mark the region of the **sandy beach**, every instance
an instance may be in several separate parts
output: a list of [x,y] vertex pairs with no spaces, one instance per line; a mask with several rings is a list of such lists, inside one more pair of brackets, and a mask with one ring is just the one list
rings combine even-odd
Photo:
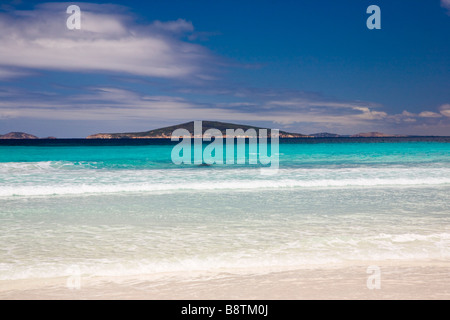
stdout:
[[256,273],[249,273],[244,270],[231,272],[209,273],[160,274],[135,277],[80,277],[79,288],[69,288],[67,277],[26,281],[21,280],[0,282],[0,299],[101,299],[196,300],[211,300],[215,299],[236,300],[240,299],[253,300],[267,299],[271,300],[330,299],[334,300],[357,299],[416,299],[445,300],[450,299],[450,263],[446,262],[415,261],[406,263],[390,262],[377,262],[373,264],[380,267],[380,288],[368,289],[367,282],[370,276],[367,272],[367,265],[358,265],[265,272],[261,270]]

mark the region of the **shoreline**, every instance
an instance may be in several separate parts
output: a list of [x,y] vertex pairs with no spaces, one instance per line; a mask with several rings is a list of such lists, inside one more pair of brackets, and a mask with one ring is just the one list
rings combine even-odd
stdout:
[[[322,266],[282,270],[269,269],[253,270],[226,270],[215,272],[183,272],[152,275],[143,275],[108,277],[83,276],[78,280],[79,288],[74,287],[70,289],[67,285],[70,277],[39,279],[11,280],[0,281],[0,300],[7,300],[54,300],[102,299],[125,300],[239,300],[283,300],[322,299],[329,300],[356,299],[413,299],[450,299],[450,261],[424,261],[416,260],[414,261],[383,261],[359,262],[327,267]],[[372,274],[367,270],[368,266],[378,266],[380,270],[380,288],[369,289],[367,285],[368,279]]]

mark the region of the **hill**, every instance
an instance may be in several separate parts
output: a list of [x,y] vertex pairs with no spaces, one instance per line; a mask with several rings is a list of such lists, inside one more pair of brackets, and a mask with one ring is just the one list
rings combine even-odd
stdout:
[[326,132],[323,132],[319,133],[312,134],[309,136],[320,138],[332,138],[343,137],[342,135],[331,133]]
[[33,135],[21,132],[11,132],[9,133],[4,135],[0,135],[0,139],[39,139],[38,137]]
[[[185,123],[161,128],[143,132],[115,133],[99,133],[88,136],[87,139],[134,139],[157,138],[171,138],[173,132],[177,129],[187,129],[193,136],[194,130],[194,121]],[[271,130],[268,128],[259,127],[214,121],[202,121],[202,127],[203,131],[202,134],[209,129],[217,129],[221,131],[223,136],[226,137],[226,129],[242,129],[245,131],[249,129],[255,129],[257,133],[261,129]],[[292,133],[281,131],[279,133],[280,138],[291,138],[312,137],[310,136],[296,133]],[[269,130],[267,134],[271,134]]]
[[353,135],[349,136],[352,137],[407,137],[407,135],[388,134],[377,132],[368,132],[366,133],[360,133]]

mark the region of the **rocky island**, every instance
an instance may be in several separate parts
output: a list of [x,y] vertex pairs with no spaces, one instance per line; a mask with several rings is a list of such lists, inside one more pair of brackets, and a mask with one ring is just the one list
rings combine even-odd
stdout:
[[[179,129],[185,129],[190,132],[194,132],[194,121],[152,130],[143,132],[117,133],[99,133],[88,136],[87,139],[149,139],[153,138],[158,139],[170,139],[174,130]],[[235,124],[215,121],[202,121],[203,134],[207,129],[217,129],[221,131],[224,138],[226,138],[226,129],[242,129],[245,131],[249,129],[255,129],[257,133],[261,129],[267,129],[270,134],[270,128],[264,128],[246,125]],[[296,133],[291,133],[283,131],[279,131],[279,138],[311,138],[312,136]]]
[[318,133],[312,134],[310,135],[316,138],[334,138],[343,137],[347,137],[349,136],[344,136],[339,134],[324,132],[320,132],[322,133]]
[[387,134],[379,132],[368,132],[366,133],[360,133],[353,135],[349,136],[352,137],[363,137],[367,138],[382,137],[407,137],[407,135],[389,134]]
[[38,137],[33,135],[21,132],[11,132],[9,133],[4,135],[0,135],[0,139],[39,139]]

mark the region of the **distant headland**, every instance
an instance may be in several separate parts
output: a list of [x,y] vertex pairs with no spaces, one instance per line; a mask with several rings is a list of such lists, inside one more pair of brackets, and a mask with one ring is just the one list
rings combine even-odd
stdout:
[[[170,139],[173,132],[177,129],[186,129],[190,132],[194,132],[194,121],[185,123],[143,132],[117,133],[99,133],[88,136],[87,139],[147,139],[151,138],[164,139]],[[207,129],[216,129],[220,130],[224,138],[226,138],[226,129],[241,129],[245,131],[249,129],[253,129],[257,132],[262,129],[270,130],[270,128],[265,128],[246,125],[237,124],[214,121],[202,121],[203,134]],[[284,131],[279,131],[279,138],[309,138],[313,136],[297,133],[292,133]]]
[[34,135],[22,132],[11,132],[9,133],[4,135],[0,135],[0,139],[57,139],[54,137],[50,137],[40,138]]
[[39,139],[38,137],[33,135],[21,132],[11,132],[9,133],[4,135],[0,135],[0,139]]

